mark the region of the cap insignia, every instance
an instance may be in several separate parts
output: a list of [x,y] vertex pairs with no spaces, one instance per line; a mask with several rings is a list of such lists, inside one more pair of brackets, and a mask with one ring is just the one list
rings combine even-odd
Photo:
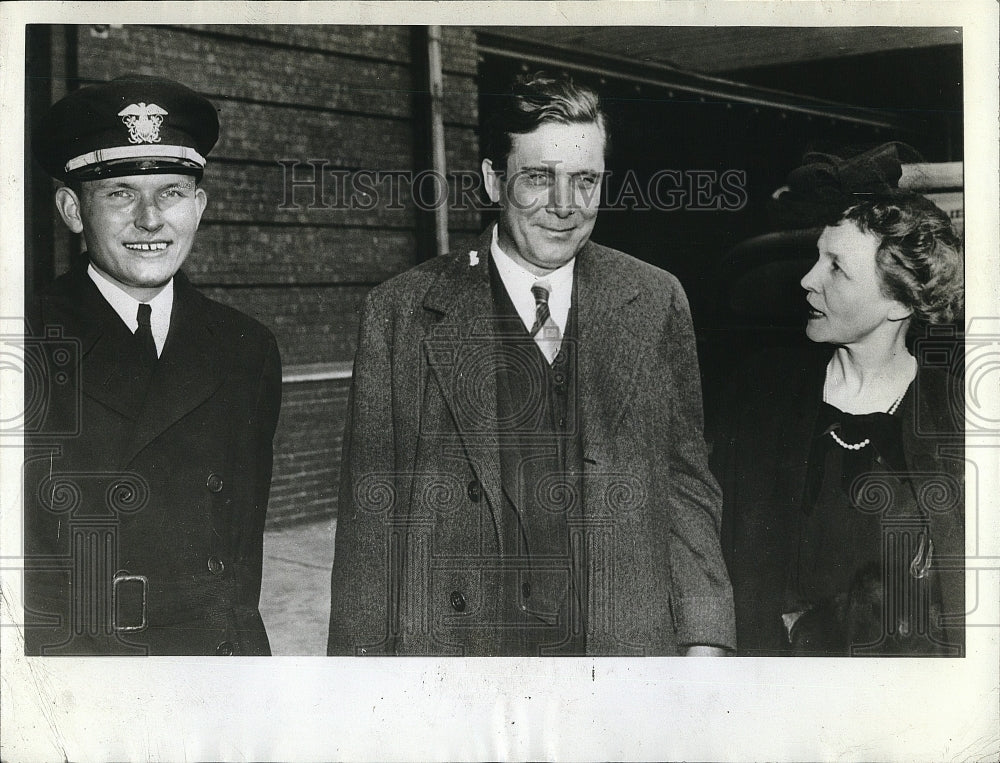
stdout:
[[159,128],[168,112],[157,105],[153,103],[148,104],[141,102],[137,104],[130,104],[117,114],[129,130],[129,141],[134,144],[145,143],[156,143],[160,142]]

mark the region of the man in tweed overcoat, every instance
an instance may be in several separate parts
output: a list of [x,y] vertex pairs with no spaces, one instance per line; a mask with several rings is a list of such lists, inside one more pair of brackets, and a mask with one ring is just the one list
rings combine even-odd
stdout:
[[569,81],[539,74],[517,83],[493,122],[482,167],[487,193],[502,208],[499,223],[485,231],[475,249],[433,259],[372,290],[364,305],[346,433],[334,564],[328,654],[506,655],[510,656],[722,654],[735,647],[731,591],[719,546],[720,492],[707,466],[695,345],[687,301],[677,279],[664,271],[589,241],[598,208],[607,132],[596,94]]

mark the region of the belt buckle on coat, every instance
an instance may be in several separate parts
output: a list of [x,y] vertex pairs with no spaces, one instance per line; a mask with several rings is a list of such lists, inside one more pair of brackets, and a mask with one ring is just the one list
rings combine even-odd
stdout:
[[[112,627],[114,632],[132,632],[144,630],[147,625],[147,597],[149,584],[146,576],[133,574],[123,571],[119,571],[114,575],[112,587]],[[119,624],[119,584],[137,582],[142,585],[141,606],[141,613],[138,624]]]

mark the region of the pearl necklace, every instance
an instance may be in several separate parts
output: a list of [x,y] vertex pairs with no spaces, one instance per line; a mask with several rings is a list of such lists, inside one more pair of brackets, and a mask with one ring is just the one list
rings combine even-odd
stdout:
[[843,448],[856,451],[862,449],[870,444],[870,439],[866,438],[861,442],[853,444],[849,444],[840,438],[832,428],[829,433],[834,441]]
[[[830,437],[840,446],[845,449],[856,451],[863,449],[871,443],[870,438],[865,438],[862,442],[851,444],[846,442],[839,437],[834,429],[829,430]],[[887,411],[887,414],[892,415],[896,411],[907,391],[909,384],[893,403]]]

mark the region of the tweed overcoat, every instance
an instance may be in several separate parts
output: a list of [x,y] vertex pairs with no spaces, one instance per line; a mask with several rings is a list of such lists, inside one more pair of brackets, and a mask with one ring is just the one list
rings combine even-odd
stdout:
[[[728,397],[720,435],[713,449],[712,464],[724,493],[723,548],[733,584],[739,654],[751,656],[787,655],[790,647],[781,616],[790,567],[794,562],[812,439],[820,409],[826,366],[834,349],[829,345],[815,345],[801,350],[769,351],[753,359],[739,374]],[[960,650],[964,641],[964,443],[962,427],[962,382],[944,368],[922,364],[899,410],[907,472],[897,478],[874,474],[863,496],[869,503],[864,510],[882,513],[884,531],[891,532],[898,521],[905,527],[909,518],[926,524],[933,543],[932,571],[940,591],[941,613],[950,619],[942,625],[946,641]],[[928,348],[927,357],[940,360],[951,348]]]
[[[503,655],[503,628],[482,628],[494,620],[503,574],[496,568],[503,538],[492,303],[488,270],[491,230],[484,232],[475,250],[435,258],[373,289],[364,305],[346,431],[332,582],[329,654]],[[674,655],[686,644],[734,645],[731,591],[719,547],[720,491],[707,466],[694,338],[686,297],[674,276],[619,252],[588,242],[576,258],[573,299],[577,314],[579,426],[583,471],[577,487],[564,486],[562,497],[577,542],[588,543],[590,606],[585,626],[588,655]]]
[[274,336],[259,323],[198,293],[181,272],[177,274],[169,332],[145,398],[131,387],[128,374],[130,332],[81,267],[57,279],[29,313],[40,374],[26,383],[26,397],[44,401],[26,439],[24,482],[27,617],[26,652],[36,654],[267,655],[270,649],[259,611],[263,531],[272,471],[272,441],[280,406],[280,360]]

